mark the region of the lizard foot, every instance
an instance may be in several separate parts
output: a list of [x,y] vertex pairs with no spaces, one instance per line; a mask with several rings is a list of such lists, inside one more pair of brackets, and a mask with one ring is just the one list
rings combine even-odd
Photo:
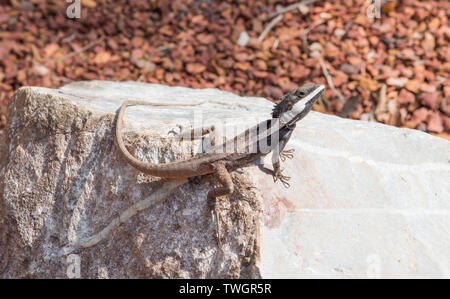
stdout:
[[293,159],[294,155],[293,157],[293,152],[295,152],[295,149],[291,149],[287,150],[283,150],[280,154],[279,153],[281,161],[284,162],[287,160],[285,159]]
[[274,182],[280,180],[287,189],[288,187],[289,189],[290,185],[288,181],[292,178],[291,177],[283,175],[281,169],[280,171],[274,174],[273,176]]

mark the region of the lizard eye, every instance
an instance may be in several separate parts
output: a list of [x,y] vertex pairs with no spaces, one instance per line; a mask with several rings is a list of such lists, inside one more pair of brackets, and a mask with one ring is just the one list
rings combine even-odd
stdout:
[[306,96],[306,92],[302,90],[297,90],[296,95],[300,97],[302,97]]

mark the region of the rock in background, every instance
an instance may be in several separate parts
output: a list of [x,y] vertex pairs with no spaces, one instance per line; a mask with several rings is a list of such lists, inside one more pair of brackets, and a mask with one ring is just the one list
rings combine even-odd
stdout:
[[[273,104],[261,98],[244,98],[214,89],[199,90],[131,82],[123,83],[94,81],[70,84],[58,90],[32,87],[19,88],[9,105],[6,147],[1,148],[0,207],[0,277],[67,277],[69,254],[77,254],[81,263],[81,278],[158,277],[284,277],[450,277],[450,241],[446,232],[450,229],[449,207],[450,203],[450,142],[416,131],[359,121],[347,120],[312,112],[298,126],[288,146],[295,149],[295,158],[284,163],[285,173],[293,177],[290,190],[273,181],[266,168],[270,168],[270,157],[262,164],[257,164],[234,171],[235,193],[219,200],[222,249],[218,248],[215,232],[215,223],[206,201],[206,194],[214,182],[207,176],[199,182],[169,181],[141,174],[126,163],[118,154],[114,139],[114,116],[122,100],[133,99],[170,103],[203,103],[197,107],[129,107],[125,115],[125,139],[128,147],[139,159],[161,163],[190,157],[197,149],[188,142],[179,143],[167,138],[167,133],[182,118],[192,118],[196,109],[202,109],[204,118],[236,118],[241,128],[269,115]],[[173,188],[173,193],[164,200],[164,196]]]

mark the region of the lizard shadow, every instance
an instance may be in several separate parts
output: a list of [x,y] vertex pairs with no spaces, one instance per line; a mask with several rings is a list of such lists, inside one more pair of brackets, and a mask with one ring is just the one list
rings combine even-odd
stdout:
[[272,169],[268,168],[265,166],[264,165],[260,160],[259,162],[255,163],[254,163],[259,169],[261,171],[264,173],[272,176],[274,172],[273,171]]

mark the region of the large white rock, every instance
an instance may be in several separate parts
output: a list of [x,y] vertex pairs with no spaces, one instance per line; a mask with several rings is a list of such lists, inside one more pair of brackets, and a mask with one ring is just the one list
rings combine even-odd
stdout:
[[[10,102],[7,153],[1,160],[0,197],[0,271],[2,277],[66,277],[69,262],[77,255],[81,262],[81,277],[261,277],[265,278],[380,277],[450,277],[450,142],[422,132],[351,120],[311,112],[298,126],[287,147],[295,149],[295,157],[283,164],[285,174],[291,176],[291,189],[275,183],[262,165],[252,165],[234,172],[235,193],[219,200],[223,249],[218,249],[215,237],[215,224],[204,198],[213,181],[208,178],[199,183],[169,182],[140,174],[119,157],[113,139],[114,114],[123,100],[132,99],[169,103],[203,103],[193,107],[128,107],[125,117],[126,142],[139,159],[156,162],[165,162],[188,157],[191,153],[190,142],[177,143],[165,138],[168,131],[183,119],[202,119],[216,124],[228,118],[228,128],[237,123],[238,131],[269,115],[273,105],[265,99],[241,97],[214,89],[198,90],[132,82],[120,83],[92,81],[70,84],[58,90],[32,87],[20,89]],[[264,166],[271,169],[269,157]]]

